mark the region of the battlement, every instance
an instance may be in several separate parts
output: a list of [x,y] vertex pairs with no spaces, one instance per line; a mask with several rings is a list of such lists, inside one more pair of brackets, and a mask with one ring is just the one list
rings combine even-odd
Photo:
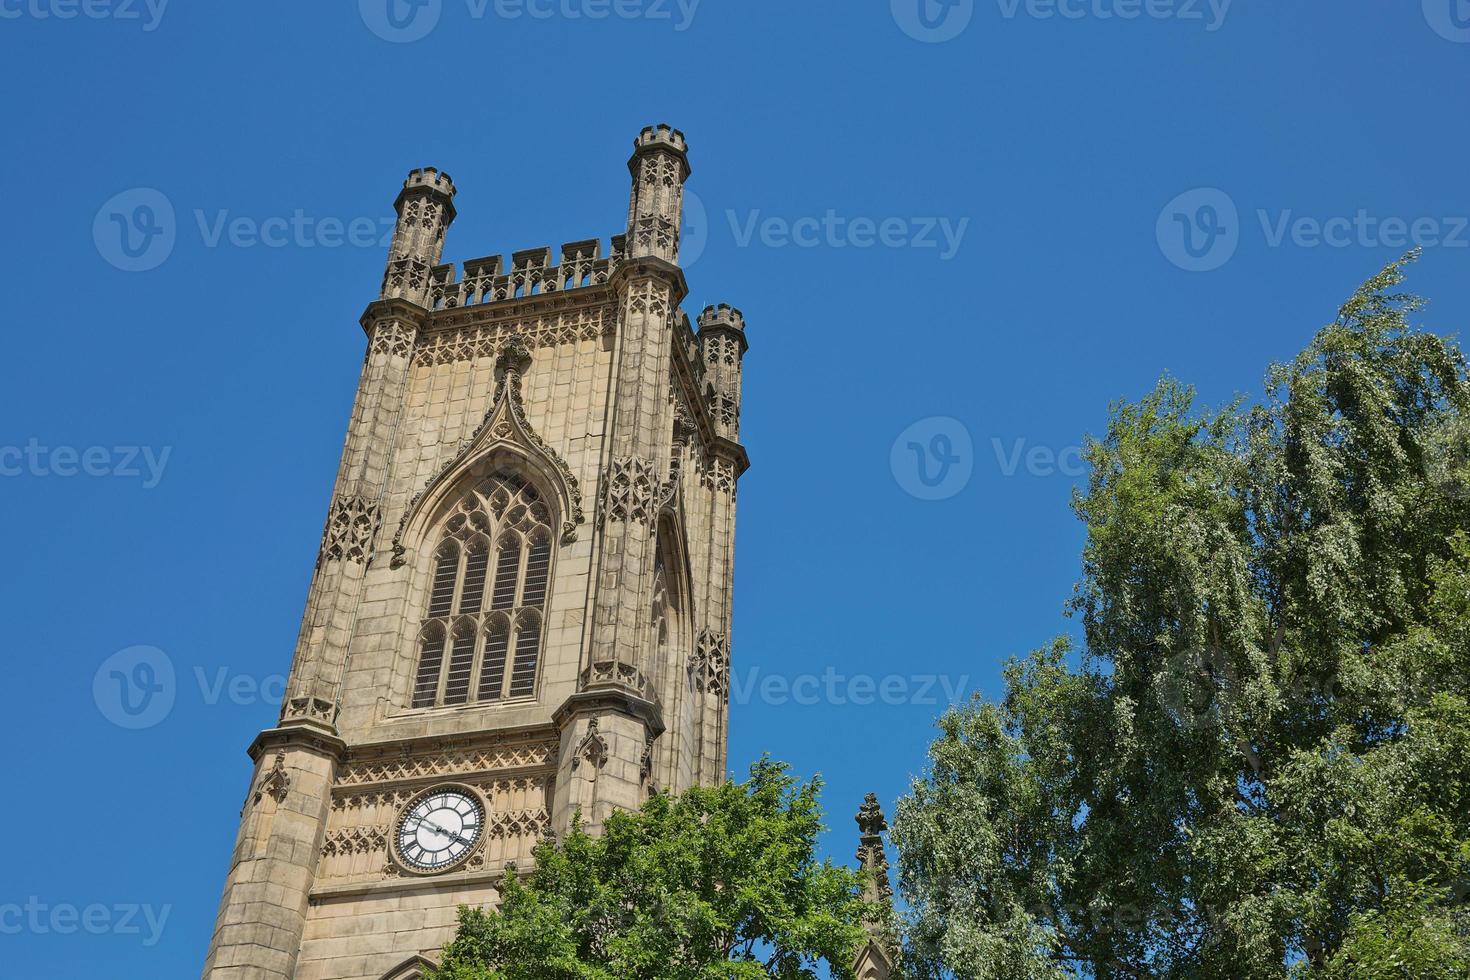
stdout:
[[698,319],[698,324],[700,332],[710,329],[723,328],[735,330],[744,333],[744,324],[743,315],[739,309],[722,303],[705,307]]
[[672,149],[681,154],[687,153],[687,144],[683,132],[664,123],[660,123],[656,126],[644,127],[634,142],[635,152],[657,146],[665,146]]
[[452,197],[456,194],[456,189],[449,175],[433,167],[413,169],[409,174],[404,183],[404,190],[407,191],[418,188],[427,188]]
[[625,254],[625,235],[614,235],[611,240],[610,253],[603,256],[601,239],[588,239],[565,243],[561,246],[558,264],[552,265],[552,248],[545,246],[513,252],[508,269],[499,254],[465,261],[463,280],[454,264],[437,265],[430,273],[429,304],[435,310],[480,305],[547,293],[565,291],[604,284]]

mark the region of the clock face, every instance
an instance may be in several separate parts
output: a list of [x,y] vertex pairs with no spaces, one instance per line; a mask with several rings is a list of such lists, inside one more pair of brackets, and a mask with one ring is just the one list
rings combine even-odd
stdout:
[[484,809],[475,796],[458,788],[432,791],[418,798],[404,814],[399,824],[396,841],[399,856],[409,865],[416,869],[434,871],[447,869],[467,856],[479,839],[484,825]]

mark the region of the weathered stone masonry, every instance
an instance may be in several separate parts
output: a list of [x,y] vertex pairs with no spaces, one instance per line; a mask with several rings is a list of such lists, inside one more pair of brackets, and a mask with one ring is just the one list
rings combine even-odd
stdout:
[[[708,308],[692,323],[679,306],[688,292],[678,256],[684,185],[690,173],[684,135],[662,125],[645,129],[634,142],[627,226],[606,244],[595,238],[539,249],[442,264],[457,191],[448,175],[430,168],[411,172],[395,202],[397,222],[379,295],[362,315],[366,353],[279,723],[252,742],[253,774],[205,968],[207,980],[404,980],[419,976],[452,933],[459,903],[494,904],[500,874],[549,831],[565,831],[578,809],[595,830],[614,809],[635,807],[655,789],[676,791],[725,778],[736,487],[749,462],[738,439],[744,318],[728,305]],[[409,811],[445,792],[476,803],[484,820],[459,831],[453,860],[427,870],[397,843],[417,825]]]

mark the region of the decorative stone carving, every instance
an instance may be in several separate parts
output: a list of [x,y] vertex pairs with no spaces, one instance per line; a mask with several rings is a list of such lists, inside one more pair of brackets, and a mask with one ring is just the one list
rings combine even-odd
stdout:
[[401,520],[393,541],[391,567],[397,568],[405,564],[407,551],[404,538],[410,524],[419,513],[425,500],[435,489],[462,472],[467,462],[494,452],[498,444],[511,444],[545,464],[555,475],[556,490],[560,492],[563,515],[561,538],[564,545],[576,541],[577,528],[585,519],[580,486],[566,461],[532,429],[526,417],[522,397],[522,374],[529,368],[532,358],[529,348],[518,342],[508,343],[497,358],[497,370],[500,375],[499,387],[491,408],[473,434],[463,442],[453,459],[431,479],[410,503]]
[[647,693],[649,689],[648,681],[642,671],[632,665],[618,661],[601,661],[593,663],[581,673],[581,689],[598,684],[617,684],[628,688],[642,695]]
[[672,476],[659,487],[656,510],[662,512],[675,506],[682,483],[682,475],[679,470],[675,470]]
[[285,752],[278,752],[275,757],[272,768],[263,776],[254,793],[254,802],[258,804],[264,796],[268,795],[279,804],[283,802],[288,794],[291,782],[291,778],[285,766]]
[[492,321],[467,314],[445,317],[445,325],[466,321],[456,329],[436,330],[425,338],[414,350],[414,363],[427,365],[496,357],[502,348],[512,342],[520,342],[534,349],[598,340],[611,331],[614,323],[611,307],[603,306],[524,319]]
[[633,284],[629,294],[629,308],[632,312],[658,317],[664,316],[668,312],[669,294],[668,287],[656,279],[644,278]]
[[708,489],[723,493],[734,495],[736,490],[735,466],[732,460],[719,456],[713,456],[708,461],[702,472],[703,485]]
[[674,436],[676,440],[686,442],[695,436],[698,431],[698,427],[682,398],[676,396],[675,407]]
[[415,327],[395,318],[379,321],[374,327],[371,342],[369,348],[370,354],[384,354],[397,357],[407,357],[412,354],[417,333]]
[[388,841],[387,829],[378,827],[354,827],[334,831],[327,834],[324,839],[321,853],[323,857],[330,857],[342,854],[386,852]]
[[379,504],[359,495],[335,498],[331,508],[317,565],[329,560],[344,561],[365,564],[370,560],[381,521],[381,509]]
[[462,776],[469,773],[515,769],[545,768],[553,765],[559,746],[556,741],[536,741],[487,746],[440,752],[430,755],[400,756],[376,759],[350,761],[339,774],[338,786],[348,786],[431,777]]
[[640,763],[640,780],[645,786],[649,786],[654,767],[654,747],[656,739],[651,733],[646,739]]
[[613,521],[637,522],[651,525],[655,519],[654,468],[651,461],[640,455],[614,457],[603,478],[602,522]]
[[699,632],[689,666],[690,679],[695,688],[707,694],[723,698],[728,697],[730,656],[726,634],[704,627]]
[[602,769],[607,763],[609,756],[609,745],[600,733],[598,719],[594,718],[589,721],[587,731],[575,750],[572,766],[574,770],[579,769],[584,760],[597,769]]
[[296,696],[288,699],[283,706],[281,721],[286,721],[295,719],[317,721],[329,726],[335,725],[339,706],[333,701],[319,697],[307,696]]

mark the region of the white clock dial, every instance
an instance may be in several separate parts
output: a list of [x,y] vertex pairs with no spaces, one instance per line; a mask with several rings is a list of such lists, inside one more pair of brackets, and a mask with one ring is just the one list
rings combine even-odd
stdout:
[[442,870],[451,867],[467,856],[478,840],[483,830],[484,818],[483,808],[477,798],[465,791],[456,789],[434,790],[417,799],[404,814],[399,824],[396,843],[399,856],[409,865],[420,870]]

